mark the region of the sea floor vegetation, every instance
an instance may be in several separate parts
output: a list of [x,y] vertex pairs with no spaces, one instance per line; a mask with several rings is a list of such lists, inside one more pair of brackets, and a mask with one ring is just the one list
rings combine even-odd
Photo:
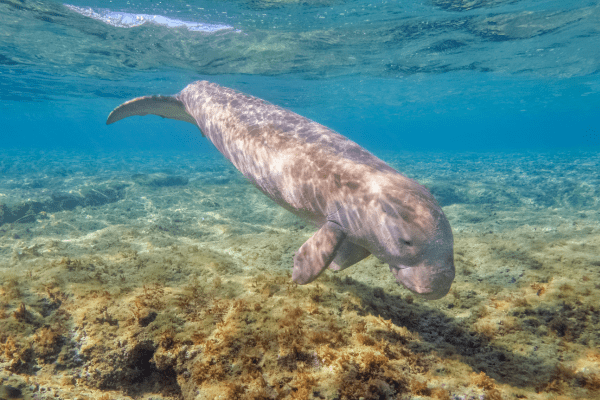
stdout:
[[69,152],[10,151],[0,155],[0,399],[340,399],[478,399],[600,399],[600,181],[600,156],[592,153],[472,154],[390,154],[382,156],[393,166],[429,187],[444,208],[454,230],[457,276],[450,293],[439,301],[425,301],[396,284],[386,265],[372,257],[342,272],[327,272],[311,284],[299,286],[290,281],[293,254],[315,229],[270,202],[217,154],[88,154]]

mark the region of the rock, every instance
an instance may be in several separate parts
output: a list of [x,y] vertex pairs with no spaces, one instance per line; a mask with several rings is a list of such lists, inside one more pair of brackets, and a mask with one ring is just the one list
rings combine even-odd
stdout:
[[184,177],[175,175],[170,175],[163,173],[156,173],[148,175],[144,174],[135,174],[132,178],[136,183],[143,186],[156,187],[179,186],[187,185],[188,179]]

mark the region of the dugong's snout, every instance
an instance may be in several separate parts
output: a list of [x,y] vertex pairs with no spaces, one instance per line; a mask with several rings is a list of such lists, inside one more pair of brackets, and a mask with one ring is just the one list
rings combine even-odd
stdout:
[[409,267],[403,266],[394,266],[390,265],[390,269],[399,283],[423,298],[429,300],[436,300],[445,296],[449,291],[455,275],[455,267],[452,259],[449,259],[445,264],[440,266],[434,265],[426,265],[422,264]]

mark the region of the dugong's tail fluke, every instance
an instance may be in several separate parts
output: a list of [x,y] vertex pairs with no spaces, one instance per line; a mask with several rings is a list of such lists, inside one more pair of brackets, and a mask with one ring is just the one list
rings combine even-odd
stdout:
[[143,116],[150,114],[158,115],[164,118],[170,118],[189,122],[196,125],[196,121],[187,112],[183,103],[175,97],[167,96],[145,96],[133,99],[122,104],[116,108],[110,113],[106,122],[107,125],[111,124],[125,118],[136,115]]

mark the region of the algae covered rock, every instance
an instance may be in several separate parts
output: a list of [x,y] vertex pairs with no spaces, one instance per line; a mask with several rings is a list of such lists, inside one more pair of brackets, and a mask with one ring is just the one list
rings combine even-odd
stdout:
[[99,206],[110,203],[113,203],[123,198],[124,190],[127,185],[119,183],[110,182],[98,185],[94,185],[86,186],[77,191],[65,192],[54,192],[50,194],[50,199],[43,201],[35,201],[29,200],[10,205],[6,204],[0,204],[0,225],[7,223],[28,223],[35,222],[40,213],[49,213],[72,210],[79,206]]
[[154,187],[158,187],[179,186],[187,185],[188,179],[184,177],[180,176],[167,174],[163,173],[156,173],[152,174],[135,174],[132,178],[136,183],[142,186]]
[[123,197],[123,191],[127,185],[121,184],[106,184],[98,186],[87,186],[81,189],[80,193],[82,197],[81,206],[98,206],[110,203],[113,203],[119,200]]
[[43,210],[43,203],[35,201],[28,201],[20,203],[12,205],[0,204],[0,225],[7,223],[13,223],[18,222],[23,223],[34,222],[36,214]]

